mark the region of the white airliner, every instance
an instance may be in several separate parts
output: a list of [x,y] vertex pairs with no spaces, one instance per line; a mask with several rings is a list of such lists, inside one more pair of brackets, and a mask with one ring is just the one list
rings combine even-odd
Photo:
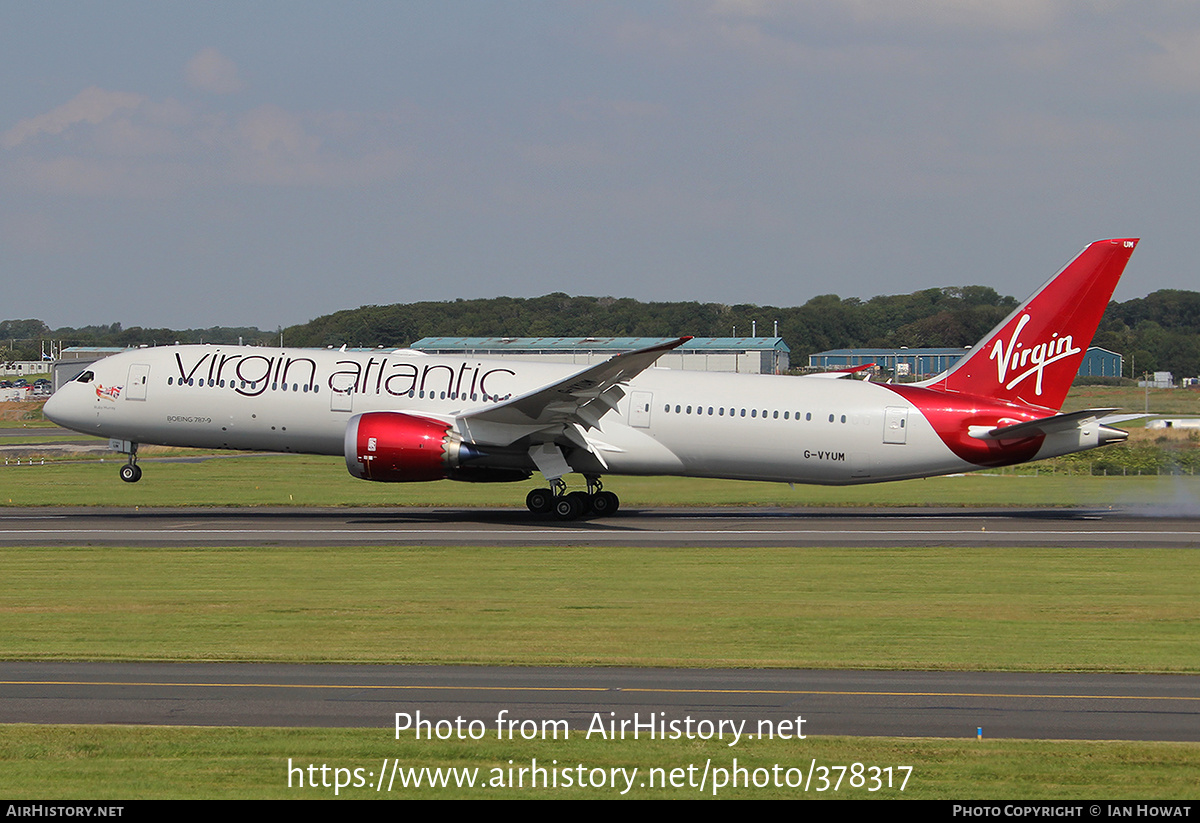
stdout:
[[[670,475],[825,484],[854,484],[931,476],[1013,464],[1090,449],[1128,436],[1100,420],[1114,408],[1058,413],[1137,239],[1107,239],[1091,244],[946,372],[920,384],[879,384],[832,374],[799,377],[701,373],[652,368],[657,358],[690,338],[618,355],[588,368],[464,357],[429,356],[409,350],[364,352],[201,345],[136,349],[103,359],[56,392],[45,406],[45,417],[69,429],[112,438],[129,457],[120,474],[129,483],[141,478],[136,446],[146,444],[343,455],[353,477],[378,481],[517,481],[542,472],[548,486],[528,493],[529,509],[566,519],[615,513],[619,498],[601,488],[602,475]],[[564,475],[582,474],[588,490],[567,493]]]

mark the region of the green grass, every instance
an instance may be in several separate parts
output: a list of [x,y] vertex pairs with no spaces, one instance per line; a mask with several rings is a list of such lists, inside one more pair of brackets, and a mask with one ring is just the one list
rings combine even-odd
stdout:
[[[822,792],[819,772],[808,788],[721,788],[714,794],[719,798],[1028,799],[1087,800],[1109,798],[1128,800],[1195,799],[1200,745],[1171,743],[968,740],[813,737],[802,740],[767,739],[741,742],[735,749],[717,741],[584,740],[581,732],[564,741],[497,741],[492,734],[478,741],[418,741],[407,735],[398,740],[387,726],[395,706],[381,707],[381,729],[162,728],[61,726],[0,726],[0,797],[19,799],[262,798],[334,798],[338,767],[352,785],[354,769],[361,769],[363,784],[337,790],[339,798],[620,798],[620,788],[528,788],[509,788],[510,776],[536,759],[538,766],[576,769],[638,768],[635,784],[647,781],[650,769],[678,770],[686,785],[676,788],[633,787],[626,798],[697,798],[714,796],[712,777],[737,765],[764,780],[778,763],[780,776],[799,782],[815,759],[817,766],[913,767],[903,792],[898,789],[904,773],[893,770],[894,786],[873,792],[851,786],[848,771],[836,791],[837,771],[829,772],[829,786]],[[390,792],[376,790],[376,775],[386,767],[390,771],[393,758],[404,767],[477,769],[481,780],[503,779],[505,788],[401,788],[398,779]],[[289,772],[289,761],[308,778],[307,766],[328,767],[328,787],[299,787],[300,772]],[[707,762],[712,765],[705,790],[687,784],[687,767],[694,766],[692,782],[697,785]]]
[[[446,481],[404,484],[368,483],[350,477],[341,458],[300,455],[235,455],[195,462],[143,462],[144,477],[137,485],[120,482],[116,470],[125,461],[115,454],[108,459],[29,466],[0,466],[0,506],[395,506],[522,507],[527,491],[541,484],[536,479],[516,484],[475,484]],[[606,486],[620,494],[623,507],[656,506],[1072,506],[1097,507],[1154,502],[1163,498],[1200,500],[1200,477],[1134,477],[1050,476],[1044,469],[1033,466],[1022,469],[1038,476],[986,473],[850,487],[829,487],[688,478],[610,477]]]
[[154,548],[79,547],[1,549],[6,585],[0,597],[0,659],[212,660],[513,665],[588,665],[1174,672],[1200,672],[1200,552],[1164,549],[788,549],[346,547]]
[[1131,386],[1074,386],[1070,391],[1063,407],[1064,412],[1093,408],[1105,408],[1116,407],[1128,412],[1143,412],[1148,406],[1150,413],[1173,415],[1200,415],[1200,391],[1189,389],[1148,389]]

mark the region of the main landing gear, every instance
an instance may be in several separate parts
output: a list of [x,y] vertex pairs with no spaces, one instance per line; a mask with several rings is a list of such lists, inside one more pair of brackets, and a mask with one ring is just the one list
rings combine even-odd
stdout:
[[129,454],[128,462],[120,468],[119,473],[122,480],[129,483],[136,483],[142,478],[142,470],[137,464],[137,444],[132,444]]
[[567,492],[565,483],[560,479],[552,480],[550,488],[535,489],[527,495],[526,504],[530,511],[536,514],[548,514],[553,512],[555,518],[564,521],[577,519],[588,516],[606,517],[616,513],[619,507],[619,499],[615,493],[603,490],[599,477],[587,477],[588,491]]

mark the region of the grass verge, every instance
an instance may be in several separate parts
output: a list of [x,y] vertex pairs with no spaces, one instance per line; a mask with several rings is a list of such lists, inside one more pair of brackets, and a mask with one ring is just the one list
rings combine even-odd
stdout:
[[[804,740],[745,740],[734,749],[718,741],[587,741],[580,732],[565,741],[416,741],[409,735],[396,740],[390,730],[48,726],[0,726],[0,795],[12,799],[159,799],[442,798],[618,798],[629,783],[612,769],[636,770],[628,798],[845,798],[1130,800],[1195,799],[1200,745],[1171,743],[970,740],[810,737]],[[398,778],[389,791],[376,791],[379,771],[391,771],[393,758],[404,769],[457,769],[459,778],[476,779],[476,787],[429,788],[426,773],[421,787],[402,787]],[[556,770],[557,787],[529,788],[529,771],[534,759],[539,767]],[[729,779],[736,760],[748,778],[768,785],[713,788],[714,779]],[[867,785],[854,786],[847,768],[836,791],[837,767],[863,763]],[[877,791],[868,791],[872,765],[881,769]],[[605,785],[579,788],[580,765],[588,781]],[[904,775],[899,766],[913,767],[903,791],[898,790]],[[805,792],[803,785],[813,762],[818,768]],[[676,768],[677,787],[662,786]],[[319,785],[308,787],[310,763]],[[704,789],[698,787],[706,764],[710,766]],[[823,792],[821,766],[831,769]],[[885,767],[892,767],[892,788],[887,787]],[[338,778],[350,784],[334,794]]]
[[7,659],[194,660],[483,664],[1181,672],[1200,672],[1200,553],[1172,549],[928,548],[734,548],[730,549],[407,547],[112,548],[111,547],[0,549],[7,584],[0,598],[0,657]]

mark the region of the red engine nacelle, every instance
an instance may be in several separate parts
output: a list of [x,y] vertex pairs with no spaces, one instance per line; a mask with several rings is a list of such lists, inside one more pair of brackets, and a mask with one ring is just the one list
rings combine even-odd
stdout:
[[449,477],[458,464],[460,442],[449,436],[450,423],[396,412],[370,412],[353,416],[348,423],[344,443],[345,460],[350,474],[359,479],[388,482],[410,482],[439,480]]

